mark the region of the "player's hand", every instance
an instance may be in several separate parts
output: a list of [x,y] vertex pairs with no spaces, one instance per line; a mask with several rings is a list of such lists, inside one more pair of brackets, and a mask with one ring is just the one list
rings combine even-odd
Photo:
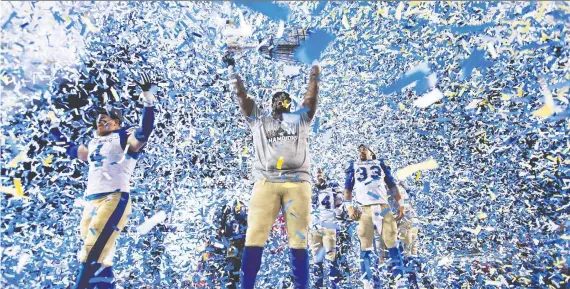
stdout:
[[133,81],[143,90],[143,92],[151,91],[150,90],[153,85],[150,77],[147,73],[143,72],[142,72],[140,76],[141,80],[140,82],[136,80]]
[[311,69],[310,76],[311,79],[316,78],[318,78],[320,75],[320,68],[318,64],[314,64],[316,65],[313,65]]
[[360,210],[358,210],[353,207],[348,207],[348,214],[350,218],[351,219],[355,221],[359,220],[361,214]]
[[227,52],[223,57],[222,60],[226,65],[227,67],[234,66],[235,66],[235,61],[231,54],[231,53]]
[[404,218],[405,212],[405,207],[403,206],[399,206],[398,214],[396,218],[397,222],[398,221]]

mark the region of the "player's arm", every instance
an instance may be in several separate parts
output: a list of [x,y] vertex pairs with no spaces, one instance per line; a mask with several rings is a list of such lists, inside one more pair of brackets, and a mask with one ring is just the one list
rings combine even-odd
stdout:
[[149,76],[144,72],[141,76],[141,82],[135,81],[139,86],[142,90],[141,98],[144,104],[142,111],[142,115],[140,125],[134,132],[128,136],[127,143],[129,147],[128,151],[135,152],[139,152],[142,147],[146,144],[154,128],[154,122],[155,118],[154,111],[154,106],[156,99],[154,95],[150,91],[152,84]]
[[394,193],[394,197],[396,201],[398,204],[398,214],[395,220],[399,220],[403,218],[405,213],[405,209],[403,201],[401,203],[402,198],[397,186],[394,178],[391,172],[391,168],[384,163],[384,160],[380,159],[380,165],[385,175],[384,180],[390,191]]
[[309,110],[307,113],[310,119],[312,119],[316,112],[318,104],[318,97],[319,89],[318,85],[320,72],[320,69],[318,65],[313,65],[311,69],[309,81],[309,87],[307,92],[305,95],[302,106],[308,108]]
[[79,144],[69,141],[67,137],[61,133],[57,124],[53,124],[50,130],[50,136],[58,143],[62,143],[66,150],[66,154],[72,158],[77,158],[83,161],[88,161],[88,149],[85,145]]
[[350,162],[348,167],[345,171],[346,176],[345,180],[344,191],[344,202],[346,206],[349,217],[353,220],[358,220],[359,216],[359,211],[355,210],[352,204],[352,193],[354,186],[355,182],[354,175],[354,163]]
[[238,102],[243,115],[246,117],[250,117],[254,108],[255,104],[254,100],[248,97],[247,93],[242,80],[240,76],[235,74],[235,70],[234,68],[235,64],[235,60],[229,55],[231,54],[226,54],[222,59],[224,63],[228,66],[230,78],[237,95]]

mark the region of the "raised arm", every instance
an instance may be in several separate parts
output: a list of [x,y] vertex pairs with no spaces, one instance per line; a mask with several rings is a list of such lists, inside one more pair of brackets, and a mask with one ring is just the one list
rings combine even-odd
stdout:
[[128,137],[127,142],[129,147],[129,151],[134,152],[138,152],[147,142],[151,134],[154,127],[154,104],[156,101],[155,97],[150,91],[152,84],[150,77],[144,72],[141,76],[141,82],[135,81],[142,90],[141,99],[143,100],[144,106],[142,110],[142,116],[140,126]]
[[320,72],[320,69],[318,65],[312,65],[309,81],[309,87],[305,95],[302,106],[309,108],[308,117],[312,119],[316,112],[318,104],[318,97],[319,89],[318,85]]
[[77,158],[83,161],[88,161],[88,150],[86,146],[81,144],[76,144],[68,139],[65,135],[63,135],[59,129],[58,124],[53,124],[50,130],[50,134],[53,139],[59,144],[66,148],[66,154],[72,158]]
[[222,59],[224,63],[228,66],[230,78],[235,91],[236,91],[237,95],[238,102],[243,115],[246,117],[249,117],[254,109],[255,103],[253,99],[249,98],[246,91],[240,76],[235,74],[234,68],[235,64],[235,60],[231,56],[230,54],[226,54]]

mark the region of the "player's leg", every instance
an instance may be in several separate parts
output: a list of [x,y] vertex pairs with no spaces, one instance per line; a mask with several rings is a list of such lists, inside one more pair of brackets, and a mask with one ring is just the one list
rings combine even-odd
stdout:
[[404,219],[400,224],[399,229],[404,250],[404,256],[403,261],[404,265],[408,270],[408,281],[410,285],[410,288],[419,288],[417,282],[417,273],[419,270],[419,265],[417,261],[417,244],[418,228],[414,224],[414,220]]
[[96,206],[96,215],[92,216],[85,242],[83,251],[86,254],[84,275],[77,282],[75,288],[80,289],[89,288],[89,286],[96,286],[99,288],[114,288],[114,275],[112,271],[112,261],[115,249],[115,242],[121,232],[126,224],[131,210],[131,201],[128,193],[115,193],[93,202]]
[[288,233],[289,245],[291,249],[291,262],[295,287],[297,289],[303,289],[308,288],[309,282],[309,262],[307,246],[308,226],[309,228],[311,205],[311,190],[309,182],[292,183],[283,183],[282,186],[285,190],[282,200],[282,206],[288,206],[287,210],[284,214],[287,231]]
[[330,288],[335,289],[337,288],[337,284],[339,280],[339,276],[338,265],[336,261],[336,230],[331,229],[324,230],[323,242],[326,252],[325,258],[329,261],[330,266],[329,273],[330,279],[329,277]]
[[[90,234],[89,227],[90,222],[91,224],[92,216],[96,214],[96,208],[95,204],[99,202],[94,201],[90,202],[87,202],[84,208],[82,218],[80,224],[80,237],[85,244],[88,234]],[[85,278],[90,278],[92,274],[90,271],[90,266],[87,266],[86,261],[87,253],[84,245],[79,255],[80,265],[80,269],[78,274],[76,278],[76,284],[84,283],[86,282]]]
[[238,287],[240,276],[242,257],[243,259],[243,253],[245,246],[245,240],[242,239],[233,243],[233,245],[237,250],[237,256],[234,258],[228,258],[230,259],[232,268],[231,268],[229,276],[230,280],[230,285],[227,287],[230,289],[237,289]]
[[325,250],[326,250],[323,244],[323,240],[324,230],[314,228],[309,232],[310,238],[309,246],[313,257],[313,262],[314,262],[312,270],[315,281],[315,288],[322,288],[324,279],[324,272],[323,267],[324,255],[326,254]]
[[375,251],[378,257],[378,261],[376,269],[377,274],[378,272],[378,278],[374,280],[381,289],[384,285],[383,281],[388,280],[387,272],[388,274],[387,260],[388,262],[388,252],[385,244],[380,233],[375,229],[374,239]]
[[248,227],[246,233],[246,241],[241,266],[242,273],[241,280],[241,289],[250,289],[254,288],[255,280],[261,264],[263,247],[267,240],[270,231],[279,211],[280,205],[280,196],[276,188],[276,184],[267,182],[257,181],[254,186],[252,195],[249,202],[248,223]]
[[[396,220],[394,216],[390,210],[383,216],[382,237],[385,244],[388,249],[388,254],[390,259],[389,266],[392,271],[392,276],[395,280],[402,277],[402,269],[403,265],[400,250],[396,245],[397,241],[397,225]],[[385,210],[390,207],[388,205],[382,205],[382,209]]]
[[349,279],[351,273],[350,270],[352,268],[349,263],[348,257],[349,253],[348,253],[351,249],[351,236],[349,233],[350,226],[346,225],[344,228],[337,231],[337,246],[338,250],[337,251],[336,262],[339,269],[339,283],[346,283]]
[[372,273],[377,273],[373,276],[374,278],[375,286],[380,287],[387,286],[383,282],[387,279],[387,275],[388,267],[386,263],[387,259],[387,249],[382,237],[382,233],[384,225],[384,216],[389,210],[387,210],[385,205],[377,204],[371,206],[372,216],[372,222],[374,225],[374,239],[375,251],[378,257],[374,266],[377,269]]
[[360,218],[358,222],[357,234],[359,238],[361,246],[360,258],[360,262],[361,272],[363,275],[363,288],[366,289],[372,288],[372,278],[371,259],[371,255],[373,251],[373,244],[374,226],[372,220],[372,211],[371,206],[361,206],[362,213]]

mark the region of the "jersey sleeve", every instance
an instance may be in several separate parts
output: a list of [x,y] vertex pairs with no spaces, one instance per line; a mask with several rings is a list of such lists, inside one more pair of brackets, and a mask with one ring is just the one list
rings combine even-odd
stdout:
[[[135,132],[136,128],[137,127],[132,126],[130,127],[121,128],[118,132],[120,139],[121,148],[124,150],[126,148],[128,141],[129,136]],[[136,159],[139,155],[142,150],[139,150],[139,152],[135,152],[127,151],[127,155],[131,157]]]
[[302,107],[296,112],[300,114],[300,119],[302,123],[306,124],[310,124],[312,120],[308,115],[309,109],[308,107]]
[[393,176],[391,173],[391,169],[390,166],[387,166],[382,158],[381,160],[380,158],[380,165],[385,175],[384,180],[385,182],[388,186],[391,189],[396,186],[394,177]]
[[256,105],[258,104],[254,104],[250,115],[246,118],[249,125],[252,126],[259,120],[263,113],[261,109]]
[[345,180],[345,186],[344,186],[346,190],[352,191],[355,183],[354,176],[354,161],[350,161],[347,168],[345,170],[346,177]]

